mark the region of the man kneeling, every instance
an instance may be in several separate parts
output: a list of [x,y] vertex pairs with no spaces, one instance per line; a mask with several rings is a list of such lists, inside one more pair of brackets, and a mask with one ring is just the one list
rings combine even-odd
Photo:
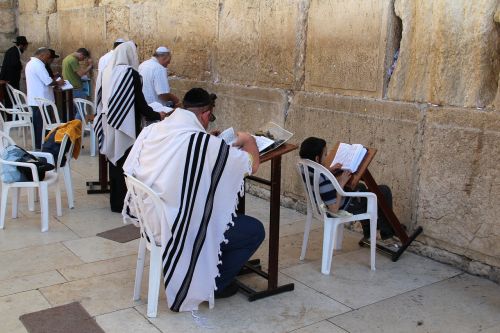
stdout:
[[258,220],[244,215],[233,218],[239,195],[244,189],[244,177],[257,171],[259,164],[259,155],[255,140],[250,134],[240,132],[236,143],[231,148],[221,139],[206,133],[209,123],[215,120],[214,112],[215,96],[200,88],[193,88],[184,95],[183,108],[178,108],[165,120],[145,128],[138,137],[123,167],[125,172],[136,177],[158,193],[163,203],[163,215],[160,221],[152,217],[146,221],[154,235],[156,243],[162,245],[163,275],[168,305],[172,311],[187,311],[196,310],[201,302],[208,301],[211,308],[214,298],[230,296],[238,291],[234,279],[244,264],[253,254],[264,239],[264,228]]

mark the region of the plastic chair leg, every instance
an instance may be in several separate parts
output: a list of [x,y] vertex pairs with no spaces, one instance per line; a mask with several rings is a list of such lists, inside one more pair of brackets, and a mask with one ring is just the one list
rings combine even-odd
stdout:
[[35,137],[34,128],[32,124],[30,126],[30,133],[31,137],[32,149],[34,150],[36,149],[35,142]]
[[69,164],[69,161],[67,161],[65,166],[63,168],[64,177],[64,181],[66,189],[68,201],[68,205],[70,209],[74,208],[74,198],[72,182],[71,171]]
[[62,204],[60,187],[59,182],[56,182],[55,186],[56,188],[56,210],[57,216],[62,216]]
[[18,214],[18,206],[20,195],[20,189],[15,187],[13,188],[12,205],[12,217],[13,219],[17,218]]
[[376,244],[377,224],[377,219],[376,217],[372,217],[371,219],[370,217],[370,248],[371,266],[371,270],[375,271],[376,270],[375,266],[376,248]]
[[133,300],[136,301],[140,299],[141,287],[143,273],[145,261],[146,245],[146,240],[142,237],[141,237],[139,245],[137,261],[136,268],[135,282],[134,289]]
[[48,183],[40,182],[39,193],[40,200],[41,214],[41,230],[42,232],[46,232],[48,230],[49,216],[48,192],[48,188],[47,184]]
[[334,242],[335,246],[334,247],[335,250],[341,250],[342,248],[343,241],[344,225],[342,224],[337,225],[336,234]]
[[0,229],[3,229],[4,227],[5,217],[6,213],[6,209],[8,197],[8,194],[9,186],[5,184],[2,184],[1,198],[0,209]]
[[34,211],[35,209],[35,199],[36,193],[34,188],[28,188],[28,210],[30,211]]
[[308,244],[308,240],[312,222],[312,214],[309,207],[308,208],[306,222],[303,239],[302,247],[301,251],[300,260],[304,260],[306,253]]
[[96,146],[95,133],[93,129],[91,129],[90,134],[90,156],[95,156],[96,154]]
[[160,285],[159,287],[161,276],[161,251],[159,247],[153,246],[151,248],[149,279],[148,291],[148,295],[147,316],[151,318],[157,317],[157,311],[159,291]]
[[330,273],[330,269],[333,252],[333,243],[334,239],[332,238],[332,234],[334,231],[335,226],[332,220],[325,220],[324,226],[323,245],[322,262],[322,266],[321,270],[322,274],[328,275]]

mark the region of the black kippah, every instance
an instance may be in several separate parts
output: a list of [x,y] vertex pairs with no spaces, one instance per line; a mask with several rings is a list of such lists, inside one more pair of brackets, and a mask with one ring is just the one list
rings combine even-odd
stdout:
[[213,105],[216,98],[217,98],[215,94],[210,94],[202,88],[193,88],[185,94],[183,101],[184,108],[195,107],[201,107],[209,105]]
[[200,107],[208,105],[212,104],[211,103],[210,96],[208,92],[202,88],[193,88],[187,92],[184,97],[183,101],[184,107]]

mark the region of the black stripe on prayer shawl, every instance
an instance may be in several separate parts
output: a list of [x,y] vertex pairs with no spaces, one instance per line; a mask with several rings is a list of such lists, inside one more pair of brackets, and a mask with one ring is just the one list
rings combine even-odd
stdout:
[[178,312],[187,295],[193,276],[196,264],[205,241],[209,222],[212,214],[215,193],[225,167],[229,153],[229,146],[223,140],[221,143],[218,155],[212,173],[210,186],[206,200],[203,217],[192,249],[190,264],[185,277],[177,294],[174,302],[171,308],[172,311]]
[[103,145],[103,137],[102,122],[102,118],[101,114],[98,114],[95,121],[96,125],[95,126],[95,131],[98,138],[98,145],[100,150],[102,149]]
[[129,99],[125,105],[124,104],[123,110],[126,110],[126,112],[123,112],[121,116],[119,117],[115,123],[114,128],[120,128],[124,120],[125,120],[134,104],[134,95],[133,90],[132,92]]
[[[127,83],[128,81],[128,77],[132,75],[132,68],[128,68],[126,72],[118,86],[116,90],[118,92],[123,90],[123,85]],[[110,97],[108,104],[108,109],[112,107],[115,101],[118,97],[119,96],[115,93],[114,95]]]
[[120,93],[121,94],[120,98],[109,110],[108,114],[111,113],[113,114],[109,118],[109,123],[112,127],[117,128],[116,124],[118,121],[118,119],[124,115],[127,115],[129,110],[126,105],[130,104],[130,101],[133,101],[134,93],[132,86],[133,82],[131,77],[130,80]]
[[[164,272],[166,267],[166,272],[170,267],[170,273],[165,278],[165,287],[167,287],[175,271],[178,262],[182,254],[187,236],[195,201],[196,198],[205,160],[206,152],[207,152],[210,135],[203,133],[199,133],[192,158],[193,162],[191,168],[191,174],[189,179],[188,194],[186,204],[187,202],[187,208],[180,223],[180,227],[179,231],[176,235],[175,243],[171,249],[172,250],[164,267]],[[200,147],[202,142],[204,147]],[[172,257],[174,260],[172,263]]]
[[102,100],[102,87],[100,87],[97,92],[96,99],[96,108],[97,110],[97,106],[101,104]]
[[[182,184],[181,193],[181,200],[178,213],[174,221],[171,232],[172,236],[169,240],[162,255],[162,262],[164,262],[173,240],[173,236],[176,232],[181,214],[183,212],[184,208],[185,201],[184,201],[188,171],[188,167],[191,160],[191,153],[194,140],[196,133],[190,136],[186,158]],[[165,276],[167,268],[164,263],[164,267],[163,272]]]
[[[129,100],[134,97],[134,93],[132,87],[133,83],[133,79],[130,70],[124,77],[122,83],[121,81],[120,86],[115,92],[113,98],[115,98],[114,101],[109,103],[108,110],[108,123],[114,128],[116,128],[117,119],[123,115],[128,113],[128,109],[122,107],[127,104]],[[125,81],[125,85],[122,85]]]

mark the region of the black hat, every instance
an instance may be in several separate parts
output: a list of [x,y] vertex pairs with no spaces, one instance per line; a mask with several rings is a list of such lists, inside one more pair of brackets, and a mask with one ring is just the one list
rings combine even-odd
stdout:
[[215,94],[210,94],[202,88],[193,88],[185,94],[183,101],[184,108],[195,107],[201,107],[210,105],[213,106],[217,97]]
[[18,45],[27,45],[29,44],[25,36],[17,36],[15,41],[12,42]]
[[56,54],[55,50],[51,49],[49,49],[49,50],[51,54],[51,58],[58,58],[61,57],[57,54]]

